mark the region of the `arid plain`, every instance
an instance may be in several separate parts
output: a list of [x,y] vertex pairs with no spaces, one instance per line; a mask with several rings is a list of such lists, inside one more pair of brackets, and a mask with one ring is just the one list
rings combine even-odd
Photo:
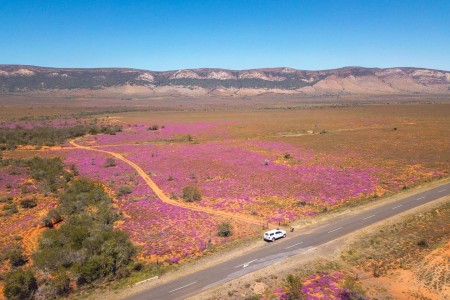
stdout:
[[[124,100],[116,100],[117,105],[106,110],[100,102],[78,100],[78,108],[71,110],[60,103],[37,105],[28,100],[3,106],[1,129],[4,136],[14,131],[28,137],[37,133],[32,130],[70,129],[79,126],[97,126],[82,134],[65,136],[62,142],[30,140],[29,144],[3,142],[0,172],[1,210],[0,251],[9,254],[12,248],[22,250],[23,264],[35,271],[40,286],[49,286],[57,274],[39,260],[45,245],[43,233],[62,229],[69,216],[62,213],[59,219],[50,214],[63,205],[58,200],[72,182],[85,178],[104,189],[111,200],[111,208],[117,215],[112,222],[114,230],[125,232],[136,247],[120,274],[89,279],[90,284],[116,288],[196,262],[210,254],[214,255],[251,244],[267,227],[276,226],[285,227],[330,214],[335,211],[383,201],[390,196],[433,182],[447,180],[450,161],[450,106],[447,101],[432,99],[422,101],[389,101],[366,101],[355,99],[328,104],[329,98],[315,103],[290,99],[271,99],[250,103],[243,100],[230,101],[226,109],[210,100],[191,101],[131,101],[132,105],[125,107]],[[312,297],[332,297],[354,289],[370,297],[374,291],[360,282],[350,282],[349,275],[335,267],[292,276],[306,288],[301,291]],[[448,204],[438,210],[441,231],[425,227],[436,234],[417,245],[426,233],[410,231],[419,235],[410,241],[428,261],[435,254],[448,253]],[[89,289],[83,282],[76,279],[82,270],[63,263],[68,291],[82,292]],[[52,180],[35,173],[38,163],[28,163],[35,156],[44,161],[59,157],[56,170],[48,165],[43,169],[58,173]],[[270,298],[278,298],[291,292],[293,278],[288,286],[284,283],[251,293]],[[381,263],[378,277],[386,275],[390,266],[360,254],[352,259],[366,271]],[[13,268],[11,255],[4,258],[0,270],[2,277]],[[388,241],[411,229],[393,232],[374,240]],[[438,299],[442,292],[442,285],[430,290],[427,297]],[[419,259],[401,267],[412,268],[425,264],[426,260]],[[406,246],[398,250],[406,255],[412,251]],[[229,227],[225,234],[219,232],[224,224]],[[444,287],[448,282],[448,272],[444,276]]]

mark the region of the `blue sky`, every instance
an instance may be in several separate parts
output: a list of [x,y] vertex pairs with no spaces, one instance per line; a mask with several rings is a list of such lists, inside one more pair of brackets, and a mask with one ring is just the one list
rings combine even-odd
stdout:
[[125,1],[109,0],[105,1],[63,0],[45,1],[0,0],[0,64],[26,64],[57,67],[126,67],[157,70],[169,70],[186,68],[217,67],[232,69],[241,69],[283,66],[309,70],[326,69],[348,66],[382,67],[409,66],[450,70],[450,1],[429,0],[417,1],[384,0],[334,1],[245,0],[161,1]]

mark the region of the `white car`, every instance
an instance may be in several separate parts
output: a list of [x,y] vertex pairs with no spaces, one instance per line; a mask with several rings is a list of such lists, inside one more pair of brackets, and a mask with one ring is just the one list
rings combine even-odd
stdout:
[[286,231],[278,229],[275,229],[268,231],[264,233],[264,240],[271,241],[273,242],[274,241],[277,239],[281,238],[286,237]]

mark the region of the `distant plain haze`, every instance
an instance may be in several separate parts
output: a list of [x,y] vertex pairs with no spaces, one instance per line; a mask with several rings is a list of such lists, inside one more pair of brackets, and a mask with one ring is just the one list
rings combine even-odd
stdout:
[[20,64],[56,67],[125,67],[160,71],[193,68],[210,68],[243,69],[277,67],[288,67],[310,70],[330,69],[346,66],[383,67],[406,66],[450,70],[450,1],[433,0],[411,1],[400,0],[334,1],[266,1],[262,0],[228,1],[211,0],[207,1],[122,1],[105,0],[97,1],[46,1],[0,0],[0,64]]

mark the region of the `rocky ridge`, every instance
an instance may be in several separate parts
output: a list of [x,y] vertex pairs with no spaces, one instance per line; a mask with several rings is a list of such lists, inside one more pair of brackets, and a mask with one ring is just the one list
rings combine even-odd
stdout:
[[155,96],[171,95],[194,96],[216,95],[227,96],[254,96],[272,94],[297,95],[342,95],[365,94],[450,94],[450,71],[414,68],[391,68],[383,69],[377,68],[347,67],[338,69],[315,71],[298,70],[290,68],[275,68],[244,70],[206,69],[188,69],[169,71],[155,71],[119,68],[94,68],[90,69],[52,68],[18,65],[0,65],[0,94],[19,93],[39,93],[51,91],[65,91],[65,93],[84,91],[103,93],[111,92],[126,95]]

